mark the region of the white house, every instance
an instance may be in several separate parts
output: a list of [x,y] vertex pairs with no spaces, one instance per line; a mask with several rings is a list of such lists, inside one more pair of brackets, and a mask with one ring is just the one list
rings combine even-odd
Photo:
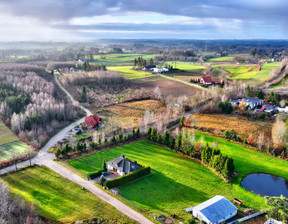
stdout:
[[204,85],[212,85],[213,83],[211,76],[204,76],[200,78],[200,83]]
[[112,160],[107,162],[107,169],[108,171],[112,171],[116,172],[121,175],[121,176],[137,170],[141,168],[141,166],[136,163],[138,162],[134,161],[134,162],[127,158],[125,158],[125,155],[120,156]]
[[153,68],[153,72],[158,73],[164,72],[168,72],[170,70],[168,68],[164,68],[156,67],[158,68]]
[[197,218],[201,221],[203,221],[207,223],[208,224],[216,224],[221,223],[233,217],[237,214],[238,208],[232,204],[229,200],[222,196],[216,195],[216,196],[194,207],[193,206],[192,212],[193,216]]

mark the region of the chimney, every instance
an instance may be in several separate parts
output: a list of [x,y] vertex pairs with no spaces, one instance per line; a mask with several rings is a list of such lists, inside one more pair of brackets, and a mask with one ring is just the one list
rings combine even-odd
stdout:
[[125,155],[123,154],[120,156],[123,158],[125,158]]

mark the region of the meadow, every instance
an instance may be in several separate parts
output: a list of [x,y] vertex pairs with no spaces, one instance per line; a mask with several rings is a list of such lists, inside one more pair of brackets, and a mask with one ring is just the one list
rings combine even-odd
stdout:
[[188,62],[176,61],[176,63],[174,62],[165,62],[165,66],[166,64],[172,66],[174,67],[172,68],[175,68],[183,70],[189,70],[202,69],[206,68],[198,63],[190,62]]
[[222,68],[230,73],[231,73],[231,77],[227,77],[230,79],[233,79],[245,81],[252,84],[259,84],[270,78],[270,71],[274,68],[278,67],[280,63],[278,62],[275,62],[271,63],[263,64],[260,71],[257,70],[257,65],[225,65],[221,66],[217,65],[212,65],[212,68],[217,68],[221,67]]
[[81,187],[63,178],[46,167],[34,167],[32,168],[28,168],[20,172],[1,177],[7,183],[12,193],[24,199],[28,203],[33,202],[42,217],[52,221],[52,223],[58,222],[67,223],[73,223],[79,220],[84,220],[96,217],[97,218],[102,218],[106,220],[110,220],[109,223],[135,223],[127,217],[122,214],[112,206],[101,200],[88,191],[86,190],[82,190]]
[[[212,114],[197,114],[191,116],[195,122],[196,119],[196,126],[202,128],[207,128],[211,130],[218,130],[222,131],[234,129],[238,134],[240,138],[243,139],[247,138],[251,133],[256,140],[261,133],[264,133],[265,139],[271,139],[271,134],[273,122],[271,121],[263,121],[259,120],[255,121],[252,121],[247,118],[243,116],[234,115]],[[187,126],[191,125],[190,119],[187,120]]]
[[198,140],[203,136],[204,142],[211,143],[215,141],[218,142],[219,148],[223,154],[232,157],[234,161],[235,167],[239,174],[231,183],[226,183],[214,173],[204,166],[184,156],[165,148],[146,141],[141,141],[114,148],[109,150],[100,152],[84,158],[69,161],[69,165],[85,174],[89,172],[100,170],[103,159],[108,161],[123,154],[128,157],[135,160],[141,164],[150,166],[152,170],[152,174],[135,182],[119,187],[123,197],[150,213],[155,214],[162,213],[166,215],[173,213],[184,219],[188,217],[184,210],[187,207],[194,206],[218,194],[225,196],[231,200],[236,197],[244,201],[244,206],[253,208],[259,210],[265,205],[263,198],[244,189],[239,182],[248,174],[257,172],[270,173],[288,179],[288,163],[280,159],[265,154],[235,143],[203,133],[197,132],[196,136]]
[[19,140],[19,138],[7,127],[5,125],[1,120],[0,123],[0,162],[13,158],[14,154],[21,155],[19,154],[23,154],[29,152],[30,148],[29,146]]
[[94,62],[98,64],[103,64],[107,66],[133,66],[134,64],[134,59],[139,57],[143,57],[144,59],[148,60],[155,57],[157,55],[151,54],[152,55],[142,54],[105,54],[101,55],[94,55],[93,57],[95,61]]
[[218,58],[213,58],[208,61],[212,62],[220,62],[233,61],[233,57],[220,57]]
[[155,76],[149,72],[145,71],[132,70],[132,67],[130,66],[117,66],[115,67],[107,67],[108,70],[115,71],[119,72],[127,78],[130,79],[136,79],[148,77]]

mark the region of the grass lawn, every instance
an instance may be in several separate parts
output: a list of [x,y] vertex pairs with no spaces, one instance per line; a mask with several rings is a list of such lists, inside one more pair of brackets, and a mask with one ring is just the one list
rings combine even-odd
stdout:
[[217,58],[213,58],[208,61],[214,62],[218,62],[229,61],[233,61],[233,57],[221,57]]
[[142,57],[147,60],[148,59],[153,58],[157,55],[150,54],[152,55],[138,54],[106,54],[102,55],[94,55],[93,57],[95,61],[95,63],[99,64],[103,64],[107,66],[133,66],[135,58]]
[[18,140],[20,139],[7,127],[6,127],[4,123],[0,120],[0,162],[10,159],[13,157],[13,153],[20,154],[22,154],[28,152],[30,149],[30,147],[24,143]]
[[132,67],[128,66],[119,66],[117,67],[108,67],[107,69],[112,71],[116,71],[119,72],[129,79],[136,79],[148,77],[155,76],[149,72],[145,71],[142,71],[132,70]]
[[118,188],[122,191],[122,196],[151,213],[163,213],[167,215],[173,213],[187,219],[188,215],[183,211],[187,207],[194,206],[218,194],[225,196],[231,200],[236,197],[244,201],[244,206],[259,209],[265,206],[263,198],[244,189],[240,184],[242,178],[251,173],[258,172],[270,173],[288,179],[288,164],[287,162],[248,148],[238,144],[234,143],[202,133],[197,133],[197,138],[204,137],[205,141],[210,142],[217,141],[223,154],[231,156],[234,160],[235,167],[239,174],[231,184],[226,183],[206,167],[192,160],[165,148],[146,141],[141,141],[115,148],[73,161],[69,161],[69,165],[77,169],[81,172],[85,174],[92,171],[100,170],[103,159],[108,161],[123,154],[132,159],[136,159],[140,164],[152,166],[152,175],[130,184]]
[[82,220],[96,217],[112,221],[109,223],[135,223],[122,214],[112,206],[102,201],[91,193],[85,190],[81,190],[81,187],[63,178],[46,167],[35,167],[33,168],[29,168],[20,172],[1,177],[8,183],[12,193],[18,195],[27,202],[33,201],[38,208],[41,216],[53,221],[59,221],[65,223],[73,223],[78,220]]
[[274,68],[278,67],[280,64],[280,62],[273,62],[271,63],[263,64],[261,68],[261,71],[257,72],[257,74],[251,79],[251,83],[252,82],[258,83],[263,82],[268,79],[270,78],[270,71]]
[[271,86],[272,88],[276,88],[288,86],[288,76],[285,77],[285,78],[281,80],[282,81],[276,84]]

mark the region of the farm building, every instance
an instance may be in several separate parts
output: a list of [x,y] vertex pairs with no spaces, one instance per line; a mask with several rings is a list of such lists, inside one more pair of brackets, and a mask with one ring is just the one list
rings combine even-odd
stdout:
[[85,130],[89,130],[94,128],[99,127],[99,126],[102,122],[102,118],[96,115],[91,115],[87,117],[85,117],[85,121],[82,126],[82,129]]
[[156,69],[156,66],[155,65],[151,65],[149,66],[145,66],[143,70],[149,71],[153,71],[155,67]]
[[278,221],[272,218],[270,218],[263,224],[284,224],[284,222]]
[[170,70],[167,68],[153,68],[153,72],[158,73],[164,72],[168,72]]
[[200,221],[205,222],[208,224],[217,224],[225,221],[235,216],[237,213],[238,208],[233,205],[229,200],[222,196],[216,195],[216,196],[206,201],[201,204],[194,207],[193,206],[192,212],[193,216],[199,219]]
[[204,76],[200,78],[200,84],[207,85],[212,85],[213,82],[211,76]]
[[108,171],[114,171],[121,175],[124,175],[129,173],[140,169],[141,168],[140,164],[139,166],[135,160],[134,162],[127,158],[125,158],[125,155],[123,155],[121,156],[116,158],[112,160],[107,162],[107,167]]
[[254,109],[258,106],[262,106],[264,104],[264,100],[256,98],[244,97],[246,98],[237,98],[230,100],[231,104],[234,106],[238,106],[243,99],[244,99],[245,105],[251,107],[249,108]]

